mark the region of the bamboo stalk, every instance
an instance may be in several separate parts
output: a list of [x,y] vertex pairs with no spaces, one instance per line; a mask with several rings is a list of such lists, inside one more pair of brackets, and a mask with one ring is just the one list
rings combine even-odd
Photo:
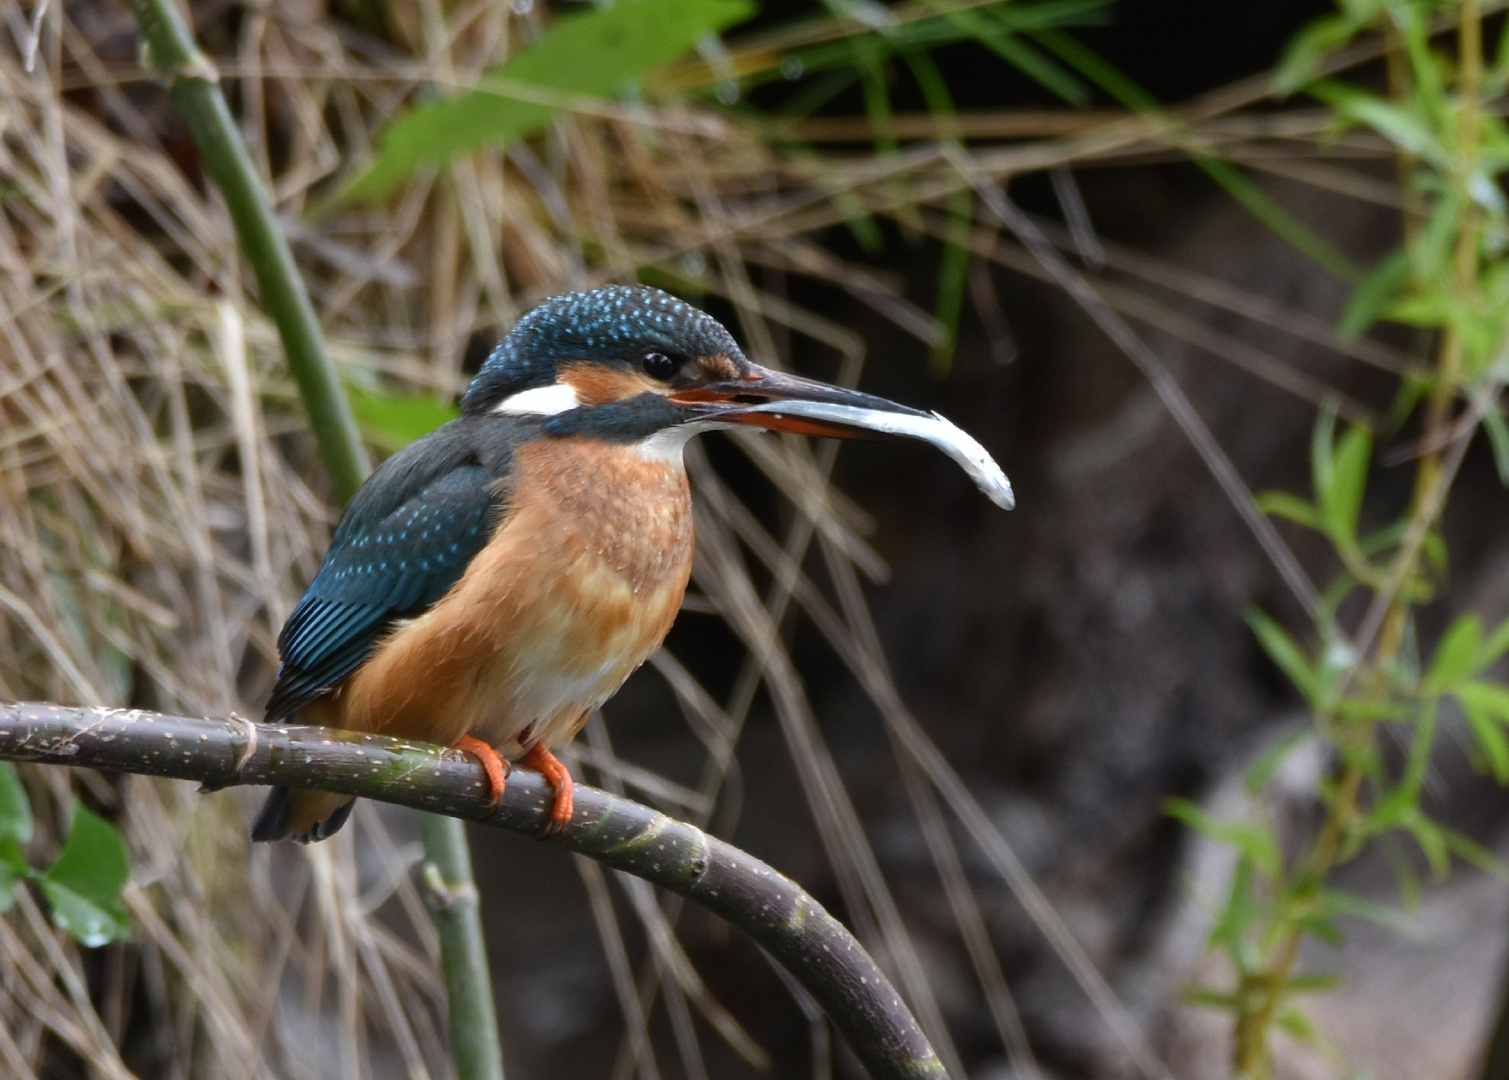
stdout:
[[188,127],[205,166],[226,203],[244,253],[258,281],[264,307],[277,326],[291,370],[297,382],[337,499],[343,503],[357,491],[369,468],[364,446],[324,340],[313,305],[221,90],[217,70],[196,45],[171,0],[127,0],[148,44],[155,71],[167,81],[169,94]]
[[244,719],[193,718],[135,710],[61,706],[43,703],[0,703],[0,759],[98,768],[197,781],[210,788],[250,784],[331,790],[474,821],[572,850],[686,896],[749,934],[811,993],[877,1080],[948,1080],[943,1066],[901,998],[849,931],[797,885],[761,861],[695,827],[618,796],[578,783],[572,821],[560,832],[543,837],[555,792],[542,775],[516,768],[494,813],[481,766],[470,756],[431,745],[315,727],[258,724]]
[[[314,306],[221,90],[215,67],[197,46],[172,0],[127,0],[150,49],[152,65],[167,80],[170,97],[187,124],[209,174],[225,200],[242,249],[257,278],[264,306],[277,327],[337,500],[343,504],[355,494],[371,468],[348,399],[327,350]],[[450,1021],[450,1042],[460,1080],[503,1080],[503,1062],[479,910],[463,825],[452,818],[425,819],[426,878],[434,881],[431,910],[440,933]]]
[[480,914],[480,895],[476,888],[464,824],[455,818],[426,813],[420,815],[426,862],[424,869],[425,898],[439,935],[448,1006],[450,1038],[457,1074],[463,1080],[504,1080],[502,1049]]

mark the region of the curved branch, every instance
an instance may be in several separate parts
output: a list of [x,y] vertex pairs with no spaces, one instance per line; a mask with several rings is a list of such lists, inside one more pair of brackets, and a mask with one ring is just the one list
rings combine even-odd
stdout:
[[[134,710],[58,706],[44,703],[0,703],[0,759],[100,768],[197,781],[211,788],[248,784],[327,789],[473,821],[530,837],[542,836],[554,791],[539,774],[518,768],[511,774],[501,805],[490,815],[482,769],[470,756],[427,744],[314,727],[258,724],[248,720],[192,718]],[[941,1063],[899,995],[850,932],[792,881],[748,854],[691,826],[619,796],[578,784],[573,819],[566,829],[545,839],[688,897],[751,935],[816,998],[877,1080],[948,1080]]]

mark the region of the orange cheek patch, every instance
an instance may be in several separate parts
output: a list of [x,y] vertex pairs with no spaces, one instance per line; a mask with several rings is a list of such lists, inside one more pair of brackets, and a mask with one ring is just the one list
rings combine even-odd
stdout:
[[652,387],[647,380],[633,372],[591,364],[572,364],[561,368],[560,378],[571,385],[584,405],[599,405],[637,396]]
[[729,357],[721,355],[696,358],[696,363],[708,376],[720,380],[733,380],[740,378],[740,372],[737,366]]

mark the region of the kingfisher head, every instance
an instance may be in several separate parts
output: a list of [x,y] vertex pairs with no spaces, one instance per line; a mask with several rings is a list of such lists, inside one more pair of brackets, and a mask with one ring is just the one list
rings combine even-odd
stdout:
[[[638,445],[648,454],[678,460],[686,440],[700,431],[742,425],[833,437],[900,436],[926,439],[955,457],[996,501],[1008,506],[1011,491],[994,463],[973,440],[941,418],[870,395],[768,369],[750,361],[718,320],[665,292],[642,286],[610,286],[551,298],[526,314],[490,355],[461,400],[465,415],[543,416],[546,436],[576,435]],[[975,468],[981,457],[999,478],[998,491],[989,490]]]

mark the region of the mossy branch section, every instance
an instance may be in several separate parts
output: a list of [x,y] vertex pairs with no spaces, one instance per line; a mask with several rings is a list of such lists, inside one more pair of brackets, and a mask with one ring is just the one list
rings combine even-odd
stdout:
[[[89,767],[197,781],[213,788],[250,784],[325,789],[394,803],[539,838],[546,824],[554,790],[534,771],[514,770],[499,808],[490,814],[482,768],[468,755],[425,744],[298,725],[264,725],[241,719],[190,718],[144,711],[60,706],[42,703],[0,703],[0,759]],[[944,1068],[899,995],[850,932],[792,881],[743,851],[633,801],[578,784],[572,823],[546,840],[684,895],[748,933],[803,984],[829,1016],[877,1080],[947,1080]]]

